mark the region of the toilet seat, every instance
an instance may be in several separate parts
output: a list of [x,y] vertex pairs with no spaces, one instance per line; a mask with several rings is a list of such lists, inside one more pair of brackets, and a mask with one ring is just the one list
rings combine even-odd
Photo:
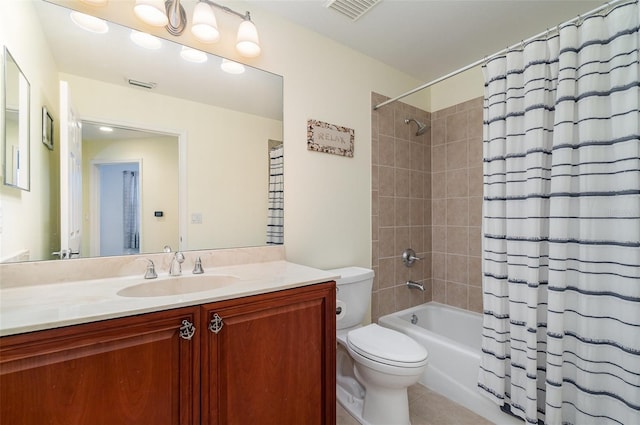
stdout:
[[428,357],[428,353],[426,349],[408,336],[397,331],[382,327],[376,324],[371,324],[348,332],[347,337],[347,346],[356,353],[372,361],[386,365],[404,368],[416,368],[426,365]]

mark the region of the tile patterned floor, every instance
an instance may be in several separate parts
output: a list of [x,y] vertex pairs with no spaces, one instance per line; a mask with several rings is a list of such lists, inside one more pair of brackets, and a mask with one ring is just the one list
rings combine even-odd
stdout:
[[[411,425],[491,425],[491,422],[458,404],[418,384],[409,388],[409,402]],[[337,425],[359,425],[359,423],[345,410],[338,403],[337,408]]]

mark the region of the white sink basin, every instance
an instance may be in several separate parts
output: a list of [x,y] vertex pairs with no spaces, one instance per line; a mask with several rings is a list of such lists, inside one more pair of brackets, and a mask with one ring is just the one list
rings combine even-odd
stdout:
[[231,285],[238,281],[237,277],[229,275],[211,275],[204,274],[200,275],[188,275],[175,277],[155,279],[121,289],[117,294],[124,297],[150,297],[167,296],[184,294],[211,290]]

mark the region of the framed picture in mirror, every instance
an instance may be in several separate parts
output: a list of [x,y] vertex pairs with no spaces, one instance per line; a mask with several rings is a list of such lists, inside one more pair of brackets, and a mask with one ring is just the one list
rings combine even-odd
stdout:
[[52,116],[47,111],[46,107],[42,107],[42,142],[49,150],[53,150],[54,136],[54,124]]

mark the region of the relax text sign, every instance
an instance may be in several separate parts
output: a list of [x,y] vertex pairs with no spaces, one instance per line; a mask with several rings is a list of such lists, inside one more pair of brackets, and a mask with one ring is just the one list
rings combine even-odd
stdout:
[[354,143],[354,130],[346,127],[343,127],[315,120],[309,119],[307,129],[307,137],[308,149],[316,151],[330,153],[349,157],[353,157]]

